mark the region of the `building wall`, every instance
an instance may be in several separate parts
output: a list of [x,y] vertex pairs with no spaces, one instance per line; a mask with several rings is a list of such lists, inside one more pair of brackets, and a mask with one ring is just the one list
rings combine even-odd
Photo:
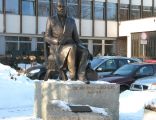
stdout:
[[3,24],[3,16],[4,15],[0,14],[0,32],[3,32],[4,27]]
[[150,18],[146,18],[142,19],[134,20],[119,22],[119,36],[127,36],[127,56],[130,57],[131,57],[131,33],[140,32],[155,31],[156,31],[156,17],[152,17]]
[[46,26],[47,17],[38,17],[38,33],[41,34],[44,30],[45,32]]
[[127,36],[132,33],[137,32],[151,31],[155,31],[156,29],[156,17],[150,17],[152,18],[147,18],[135,20],[125,21],[119,23],[119,36]]
[[[6,32],[9,33],[20,33],[20,16],[19,15],[15,15],[7,14],[6,17]],[[1,27],[2,27],[4,26],[1,26],[0,29],[3,29]],[[0,22],[1,22],[1,21],[0,20]]]
[[[20,17],[19,15],[15,15],[7,14],[6,17],[6,33],[20,33]],[[34,16],[22,16],[22,34],[36,34],[36,17]],[[89,20],[81,19],[81,36],[92,36],[93,30],[93,20]],[[99,37],[105,37],[105,21],[99,20],[95,20],[94,23],[94,36]],[[107,36],[110,37],[117,37],[117,22],[115,21],[108,21],[107,24]],[[47,17],[38,17],[38,34],[40,34],[45,31],[46,25]],[[0,33],[3,33],[4,26],[3,23],[3,14],[0,14]],[[80,32],[79,27],[79,19],[74,19],[76,20],[76,24],[77,26],[78,32]]]
[[[26,4],[26,3],[16,0],[17,1],[12,1],[12,5],[7,1],[0,2],[0,6],[2,6],[0,9],[0,34],[5,39],[2,39],[7,47],[3,48],[5,52],[0,52],[0,54],[4,54],[8,52],[5,49],[11,48],[9,47],[15,48],[16,46],[16,50],[20,50],[20,44],[22,47],[22,43],[28,43],[32,40],[31,48],[28,44],[28,47],[30,47],[31,51],[38,50],[38,43],[43,43],[43,40],[39,39],[44,37],[43,36],[42,32],[45,32],[46,26],[47,16],[49,15],[53,15],[57,12],[53,11],[53,9],[56,6],[52,6],[57,2],[53,1],[53,4],[50,4],[50,1],[38,1],[40,0],[27,1],[30,3]],[[74,1],[68,1],[67,6],[73,6],[69,9],[68,7],[68,15],[74,16],[76,23],[78,32],[80,36],[80,38],[93,54],[95,51],[101,55],[104,55],[106,50],[105,50],[105,45],[107,45],[107,47],[106,48],[111,47],[108,51],[114,51],[114,43],[116,42],[109,42],[109,40],[114,41],[115,41],[118,36],[117,17],[117,11],[115,11],[117,8],[117,4],[118,0],[89,0],[85,1],[79,1],[75,3],[72,2]],[[15,44],[15,42],[19,43],[17,47]],[[29,4],[31,5],[34,4],[34,6],[26,6]],[[33,37],[37,41],[32,41]],[[73,10],[73,12],[69,12],[71,10]],[[21,45],[20,41],[22,41]]]
[[29,34],[36,34],[36,17],[34,16],[22,16],[22,33]]

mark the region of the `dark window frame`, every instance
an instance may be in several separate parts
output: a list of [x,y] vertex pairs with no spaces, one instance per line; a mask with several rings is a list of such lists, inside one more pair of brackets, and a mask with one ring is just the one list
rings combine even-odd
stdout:
[[[22,15],[35,16],[36,15],[36,0],[22,0]],[[33,3],[31,5],[27,3]],[[28,5],[30,9],[28,9]],[[26,5],[26,6],[23,6]],[[27,9],[28,9],[28,10]]]
[[[105,12],[107,10],[105,9],[105,5],[106,3],[104,2],[95,1],[95,5],[94,5],[94,18],[95,20],[105,20],[106,19]],[[97,12],[97,8],[99,11]],[[100,15],[98,15],[99,13],[100,12]],[[100,10],[102,10],[100,11]],[[102,15],[101,15],[102,14]],[[102,17],[101,17],[102,16]]]
[[[5,13],[8,14],[13,14],[18,15],[19,13],[19,0],[14,1],[16,0],[12,1],[14,0],[11,1],[13,2],[11,5],[10,0],[5,0]],[[13,3],[14,3],[14,4],[13,5]],[[15,5],[17,6],[14,6]]]
[[[122,21],[129,20],[130,6],[129,4],[120,4],[119,12],[120,10],[119,15],[120,13],[119,17],[120,16],[119,20]],[[122,12],[123,10],[123,14],[121,14]]]
[[79,18],[79,11],[78,0],[70,1],[72,0],[67,0],[67,11],[68,15],[75,18]]
[[[117,16],[117,14],[118,4],[116,3],[107,2],[107,9],[106,7],[107,15],[107,20],[112,21],[117,21],[118,14]],[[111,13],[111,14],[110,15],[110,13]]]
[[[50,0],[42,1],[44,0],[38,0],[38,16],[45,16],[43,17],[48,16],[50,15]],[[44,11],[43,12],[43,10],[44,10]]]
[[[92,10],[93,2],[94,1],[85,0],[81,0],[81,18],[83,19],[87,19],[92,20],[93,16],[93,11],[92,13],[93,8]],[[84,14],[86,13],[90,13],[88,14]],[[90,3],[90,4],[89,5],[89,3]],[[88,12],[87,11],[88,9]]]
[[3,0],[0,0],[0,13],[3,13]]

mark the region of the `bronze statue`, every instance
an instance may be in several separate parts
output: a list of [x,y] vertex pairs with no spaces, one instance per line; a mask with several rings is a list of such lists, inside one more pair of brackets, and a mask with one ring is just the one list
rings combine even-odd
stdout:
[[51,62],[55,62],[56,64],[56,66],[54,64],[50,63],[48,69],[54,69],[57,67],[59,70],[60,74],[62,77],[62,79],[66,80],[67,78],[66,74],[66,70],[70,71],[69,72],[70,78],[72,80],[82,80],[82,81],[86,80],[86,69],[88,62],[89,52],[87,48],[83,46],[79,39],[79,38],[76,26],[75,20],[67,15],[66,5],[65,0],[58,0],[57,7],[57,14],[51,17],[48,17],[46,27],[45,37],[45,41],[50,44],[50,50],[49,63]]

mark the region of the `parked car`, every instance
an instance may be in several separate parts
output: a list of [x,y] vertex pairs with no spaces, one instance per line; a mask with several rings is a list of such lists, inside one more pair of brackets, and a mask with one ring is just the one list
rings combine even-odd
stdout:
[[103,77],[108,75],[110,74],[122,66],[126,64],[137,62],[143,62],[139,59],[135,58],[131,58],[119,56],[101,56],[97,57],[93,57],[95,58],[91,61],[91,67],[94,68],[92,69],[96,71],[98,75],[98,79],[103,78]]
[[130,89],[130,90],[137,91],[144,91],[145,90],[156,91],[156,74],[155,74],[152,76],[146,77],[138,79],[133,83],[131,84]]
[[[117,69],[123,65],[130,63],[139,62],[143,62],[139,59],[135,58],[130,58],[119,56],[101,56],[99,57],[94,57],[92,61],[90,61],[91,68],[92,68],[95,72],[94,73],[93,71],[88,74],[87,75],[87,76],[89,80],[93,80],[97,79],[102,78],[105,76],[110,74]],[[26,72],[27,77],[31,78],[32,79],[36,79],[43,80],[44,76],[45,76],[46,70],[45,65],[41,65],[39,66],[35,66],[31,68],[29,68]],[[56,76],[52,76],[54,77],[50,77],[52,78],[56,78]],[[96,71],[97,75],[95,75],[95,73]],[[91,73],[93,74],[90,74]]]
[[112,74],[105,77],[101,79],[98,80],[101,81],[107,81],[111,83],[115,83],[120,84],[120,91],[122,91],[128,89],[129,89],[130,85],[138,79],[141,78],[154,75],[156,72],[156,64],[152,63],[130,63],[132,64],[127,64],[121,67],[114,72]]
[[36,65],[38,66],[33,66],[27,69],[25,73],[28,78],[29,76],[29,78],[34,80],[35,79],[43,80],[46,73],[46,66],[44,65]]

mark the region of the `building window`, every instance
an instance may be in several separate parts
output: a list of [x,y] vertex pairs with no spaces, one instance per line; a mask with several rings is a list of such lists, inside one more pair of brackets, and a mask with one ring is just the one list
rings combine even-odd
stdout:
[[104,8],[105,4],[104,2],[99,2],[95,1],[95,14],[94,12],[95,17],[94,15],[95,19],[100,20],[105,20],[105,6]]
[[122,21],[129,20],[129,4],[120,4],[120,20]]
[[154,15],[152,16],[156,16],[156,0],[154,0]]
[[103,55],[115,55],[116,54],[115,45],[115,41],[113,40],[105,40],[105,54]]
[[131,16],[130,14],[131,18],[132,19],[137,19],[141,18],[140,15],[140,6],[136,5],[132,5],[131,8]]
[[2,5],[3,7],[3,2],[4,1],[0,0],[0,13],[3,13],[3,8]]
[[70,16],[75,18],[79,18],[79,11],[78,4],[78,0],[67,0],[68,14]]
[[49,16],[50,10],[50,4],[49,0],[38,0],[38,15],[41,16]]
[[53,14],[54,16],[57,12],[57,0],[53,0],[53,3],[52,10],[53,8],[52,12],[53,10]]
[[154,8],[154,15],[152,16],[156,16],[156,5]]
[[84,0],[82,0],[81,11],[81,18],[86,19],[92,19],[92,1]]
[[146,50],[146,57],[153,59],[156,59],[156,46],[155,48],[156,44],[156,32],[148,32],[149,37],[148,37],[147,41]]
[[144,18],[153,16],[152,15],[152,7],[148,6],[143,6],[143,12],[142,17]]
[[132,37],[131,36],[132,40],[132,57],[148,58],[149,59],[156,59],[156,46],[155,48],[156,44],[156,32],[154,31],[152,32],[144,32],[145,35],[146,33],[146,39],[143,39],[142,36],[143,33],[134,33],[131,35]]
[[22,0],[22,13],[23,15],[27,15],[34,16],[35,14],[35,0]]
[[117,20],[117,4],[113,3],[107,3],[107,20]]
[[44,42],[43,38],[38,38],[37,41],[37,51],[40,51],[44,52]]
[[132,41],[132,47],[131,45],[132,51],[132,57],[140,57],[140,34],[136,33],[134,33],[131,35],[132,39],[131,37]]
[[5,37],[6,41],[6,54],[12,54],[16,51],[20,51],[22,53],[20,54],[25,54],[31,50],[31,42],[30,38],[26,37],[19,37],[11,36],[7,36]]
[[26,55],[26,53],[31,51],[31,38],[27,37],[19,37],[19,42],[18,40],[19,48],[18,50],[23,51]]
[[[11,14],[18,14],[19,12],[19,7],[18,0],[6,0],[6,13]],[[1,1],[2,1],[3,0],[1,0]]]
[[13,54],[11,53],[18,50],[18,44],[17,40],[18,42],[18,37],[12,36],[7,36],[5,37],[6,43],[6,54]]
[[98,56],[102,55],[102,40],[93,40],[93,56]]

